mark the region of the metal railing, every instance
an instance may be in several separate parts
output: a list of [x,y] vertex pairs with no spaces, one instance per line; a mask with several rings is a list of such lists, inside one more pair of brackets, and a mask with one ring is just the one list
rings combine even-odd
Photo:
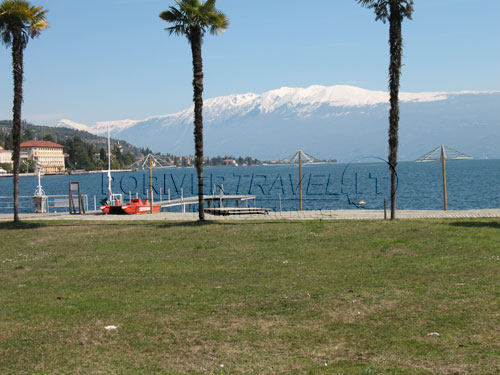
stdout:
[[[32,196],[19,196],[18,207],[20,212],[34,212],[34,202]],[[12,196],[0,196],[0,213],[9,213],[13,212],[14,205]]]
[[[70,203],[70,199],[68,195],[52,195],[47,197],[46,206],[47,212],[65,212],[69,211]],[[88,195],[82,195],[83,202],[85,211],[88,211],[89,204]],[[73,207],[78,206],[78,197],[73,195]]]
[[[45,204],[46,212],[68,212],[70,206],[69,195],[48,195]],[[25,213],[31,213],[35,212],[35,204],[32,196],[19,196],[19,203],[18,207],[20,212]],[[9,213],[13,212],[13,196],[0,196],[0,213]],[[88,195],[82,195],[85,211],[88,211],[89,203]],[[73,197],[74,204],[78,206],[78,197]],[[96,203],[94,197],[94,211],[96,208]]]

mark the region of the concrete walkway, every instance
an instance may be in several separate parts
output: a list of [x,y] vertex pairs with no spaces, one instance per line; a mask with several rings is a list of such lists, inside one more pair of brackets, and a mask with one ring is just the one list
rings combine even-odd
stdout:
[[[326,210],[322,211],[310,211],[272,212],[267,215],[251,215],[217,216],[206,214],[206,220],[277,220],[281,219],[290,220],[312,220],[316,219],[331,220],[380,220],[384,219],[384,214],[383,210]],[[20,214],[20,220],[45,220],[108,221],[142,220],[177,221],[196,221],[198,217],[198,213],[183,213],[163,212],[156,214],[130,215],[105,215],[101,213],[92,212],[84,215],[71,215],[67,213],[29,214]],[[447,211],[429,210],[397,210],[397,219],[451,218],[500,218],[500,209],[482,209],[478,210],[451,210]],[[14,215],[10,214],[0,214],[0,222],[12,221]],[[388,211],[388,218],[390,214]]]

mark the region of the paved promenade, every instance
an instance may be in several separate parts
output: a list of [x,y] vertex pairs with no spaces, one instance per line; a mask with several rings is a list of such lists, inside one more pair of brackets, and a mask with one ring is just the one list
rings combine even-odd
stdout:
[[[332,220],[384,220],[384,210],[325,210],[323,211],[310,211],[272,212],[267,215],[245,215],[223,216],[214,216],[206,214],[206,220],[278,220],[282,219],[295,220],[311,220],[315,219]],[[102,221],[148,220],[171,221],[196,221],[198,217],[198,213],[182,213],[164,212],[156,214],[130,215],[105,215],[101,213],[90,212],[84,215],[71,215],[67,213],[32,214],[20,214],[20,220],[60,220],[93,221],[97,220]],[[397,219],[453,218],[500,218],[500,209],[482,209],[478,210],[451,210],[447,211],[429,210],[397,210]],[[0,222],[12,221],[13,214],[0,214]],[[387,212],[388,218],[391,212]]]

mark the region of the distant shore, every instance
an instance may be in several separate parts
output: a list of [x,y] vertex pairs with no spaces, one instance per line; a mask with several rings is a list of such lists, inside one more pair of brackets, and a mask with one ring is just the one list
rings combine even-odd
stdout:
[[[107,173],[107,170],[98,170],[86,171],[82,170],[84,171],[72,171],[60,173],[42,173],[42,176],[56,176],[77,175],[98,174],[103,173]],[[19,176],[22,177],[28,177],[37,176],[37,172],[30,172],[28,173],[20,173]],[[118,170],[111,170],[111,173],[130,172],[135,171],[132,169],[122,169]],[[4,174],[0,175],[0,177],[11,177],[14,175],[11,173],[7,173],[9,174]]]

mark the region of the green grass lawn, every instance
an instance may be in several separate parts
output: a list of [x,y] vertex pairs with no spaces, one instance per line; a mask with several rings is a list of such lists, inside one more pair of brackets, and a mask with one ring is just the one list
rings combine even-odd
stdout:
[[[205,225],[163,222],[63,222],[25,223],[18,227],[6,223],[0,224],[0,374],[393,374],[500,374],[500,221],[492,219],[469,220],[374,221],[238,222],[218,222]],[[108,325],[115,325],[118,329],[106,330]]]

